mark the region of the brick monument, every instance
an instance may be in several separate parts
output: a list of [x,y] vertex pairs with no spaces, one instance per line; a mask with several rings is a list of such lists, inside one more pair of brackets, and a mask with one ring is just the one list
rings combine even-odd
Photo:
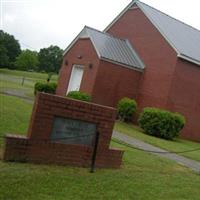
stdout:
[[59,96],[42,93],[38,93],[34,105],[30,122],[27,136],[11,135],[7,135],[5,139],[6,143],[5,142],[4,161],[12,161],[51,164],[67,165],[83,167],[88,167],[91,165],[94,147],[94,143],[97,131],[99,134],[99,139],[97,148],[96,163],[96,167],[101,168],[119,168],[122,161],[123,151],[117,149],[109,148],[113,128],[116,116],[116,110],[113,108],[71,99]]

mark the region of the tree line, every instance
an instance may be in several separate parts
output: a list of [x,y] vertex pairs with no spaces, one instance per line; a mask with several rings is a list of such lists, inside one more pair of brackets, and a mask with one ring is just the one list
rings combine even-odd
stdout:
[[16,40],[14,36],[7,33],[1,30],[0,31],[0,68],[5,68],[21,70],[28,71],[33,71],[48,72],[46,73],[53,72],[58,73],[59,70],[61,66],[63,55],[63,50],[58,47],[59,46],[54,46],[52,45],[47,48],[42,48],[39,52],[30,50],[29,49],[23,50],[22,51],[19,43],[18,40]]

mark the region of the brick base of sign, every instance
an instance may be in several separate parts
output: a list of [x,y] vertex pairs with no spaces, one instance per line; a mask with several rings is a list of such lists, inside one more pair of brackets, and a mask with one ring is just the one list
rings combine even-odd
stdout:
[[82,102],[58,96],[41,93],[39,93],[36,98],[30,123],[28,134],[28,136],[11,135],[7,135],[5,140],[4,159],[6,161],[29,162],[33,163],[66,165],[82,167],[90,167],[92,160],[92,156],[94,147],[82,144],[66,144],[51,140],[51,133],[55,116],[56,117],[62,117],[89,122],[97,124],[97,131],[100,133],[96,160],[96,167],[101,168],[119,168],[122,162],[123,151],[116,149],[110,149],[109,146],[116,114],[116,109],[111,108],[90,103]]
[[[35,141],[27,138],[27,137],[8,135],[6,138],[6,147],[4,155],[4,161],[25,162],[29,162],[39,164],[51,164],[66,165],[82,167],[91,167],[92,152],[92,148],[79,145],[73,145],[57,143],[52,143],[48,141]],[[101,168],[119,168],[121,164],[123,153],[124,152],[119,150],[113,149],[109,149],[105,151],[99,151],[97,154],[96,163],[96,167]]]

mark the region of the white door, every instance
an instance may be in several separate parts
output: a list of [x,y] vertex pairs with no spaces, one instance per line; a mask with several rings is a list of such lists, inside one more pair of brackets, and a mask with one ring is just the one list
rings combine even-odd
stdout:
[[68,87],[67,93],[71,91],[79,91],[80,87],[83,74],[84,69],[83,66],[79,65],[74,65],[72,70],[70,79]]

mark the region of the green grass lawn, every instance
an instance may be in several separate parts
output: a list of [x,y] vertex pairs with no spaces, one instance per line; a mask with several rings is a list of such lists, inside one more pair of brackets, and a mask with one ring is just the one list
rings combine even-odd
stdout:
[[[7,92],[23,94],[23,96],[31,97],[34,98],[34,86],[36,82],[45,82],[47,78],[48,75],[45,73],[31,72],[12,70],[4,69],[0,69],[0,92]],[[53,75],[51,79],[51,82],[57,82],[58,76],[59,75]],[[24,79],[24,83],[22,86],[23,77]]]
[[[175,152],[186,151],[188,150],[200,148],[200,144],[191,141],[180,139],[178,138],[173,141],[162,139],[145,134],[144,133],[140,128],[131,124],[127,124],[122,122],[117,122],[115,125],[115,130],[133,137],[141,140],[148,143],[167,150]],[[195,152],[182,153],[181,155],[195,160],[200,161],[200,151],[193,151]]]
[[[2,136],[6,134],[6,133],[10,133],[25,134],[28,127],[29,119],[31,114],[32,108],[32,104],[28,103],[25,102],[25,101],[15,97],[9,97],[4,95],[0,95],[0,136]],[[0,138],[0,146],[2,143],[2,138]]]
[[[69,199],[78,200],[99,199],[103,200],[107,199],[124,200],[130,200],[134,199],[143,200],[153,200],[158,199],[167,200],[171,199],[176,200],[199,200],[200,194],[200,175],[196,174],[184,167],[179,165],[175,162],[123,146],[116,143],[112,142],[111,146],[118,147],[125,150],[122,168],[118,170],[99,169],[93,174],[89,173],[89,169],[48,165],[40,165],[13,163],[7,163],[0,161],[0,200],[64,200]],[[18,98],[0,95],[0,134],[11,133],[25,134],[27,129],[32,107],[32,105]]]
[[[0,74],[10,75],[14,76],[23,77],[34,79],[39,79],[37,80],[43,79],[41,80],[46,80],[47,76],[47,74],[46,73],[32,72],[23,71],[15,70],[11,70],[3,68],[1,69],[0,70]],[[57,81],[58,77],[58,75],[56,74],[54,74],[51,79],[53,81]]]
[[123,146],[117,146],[125,149],[126,152],[124,156],[122,169],[116,170],[108,170],[104,169],[98,170],[93,174],[89,173],[89,169],[66,167],[28,164],[10,163],[6,163],[0,162],[0,178],[1,182],[0,187],[0,200],[65,200],[67,199],[78,200],[98,199],[103,200],[107,199],[124,200],[131,200],[135,199],[142,200],[167,200],[171,199],[176,200],[199,200],[200,192],[200,176],[193,173],[183,167],[178,165],[173,162],[148,154],[127,148]]
[[[179,200],[186,199],[198,200],[200,195],[200,176],[172,161],[120,145],[112,141],[111,146],[117,147],[125,149],[122,168],[118,170],[112,170],[104,169],[98,170],[93,174],[89,173],[89,169],[67,167],[40,165],[13,163],[7,163],[0,161],[0,200],[58,200],[71,199],[75,200],[94,199],[100,199],[133,200],[131,199],[147,200],[164,199],[162,200],[177,199]],[[14,97],[4,95],[0,95],[0,136],[2,136],[7,133],[22,134],[26,134],[32,109],[32,104],[28,103],[24,100]],[[47,75],[35,73],[15,71],[0,69],[0,89],[12,89],[20,92],[24,92],[27,96],[33,94],[33,87],[35,82],[39,80],[45,80]],[[183,140],[177,140],[173,142],[167,141],[149,136],[144,134],[134,126],[116,122],[115,129],[142,140],[166,149],[177,151],[199,147],[199,144]],[[185,155],[198,160],[200,154],[195,152]],[[0,153],[2,152],[3,146],[3,139],[0,137]],[[24,87],[21,84],[21,79],[23,75],[26,76]]]

